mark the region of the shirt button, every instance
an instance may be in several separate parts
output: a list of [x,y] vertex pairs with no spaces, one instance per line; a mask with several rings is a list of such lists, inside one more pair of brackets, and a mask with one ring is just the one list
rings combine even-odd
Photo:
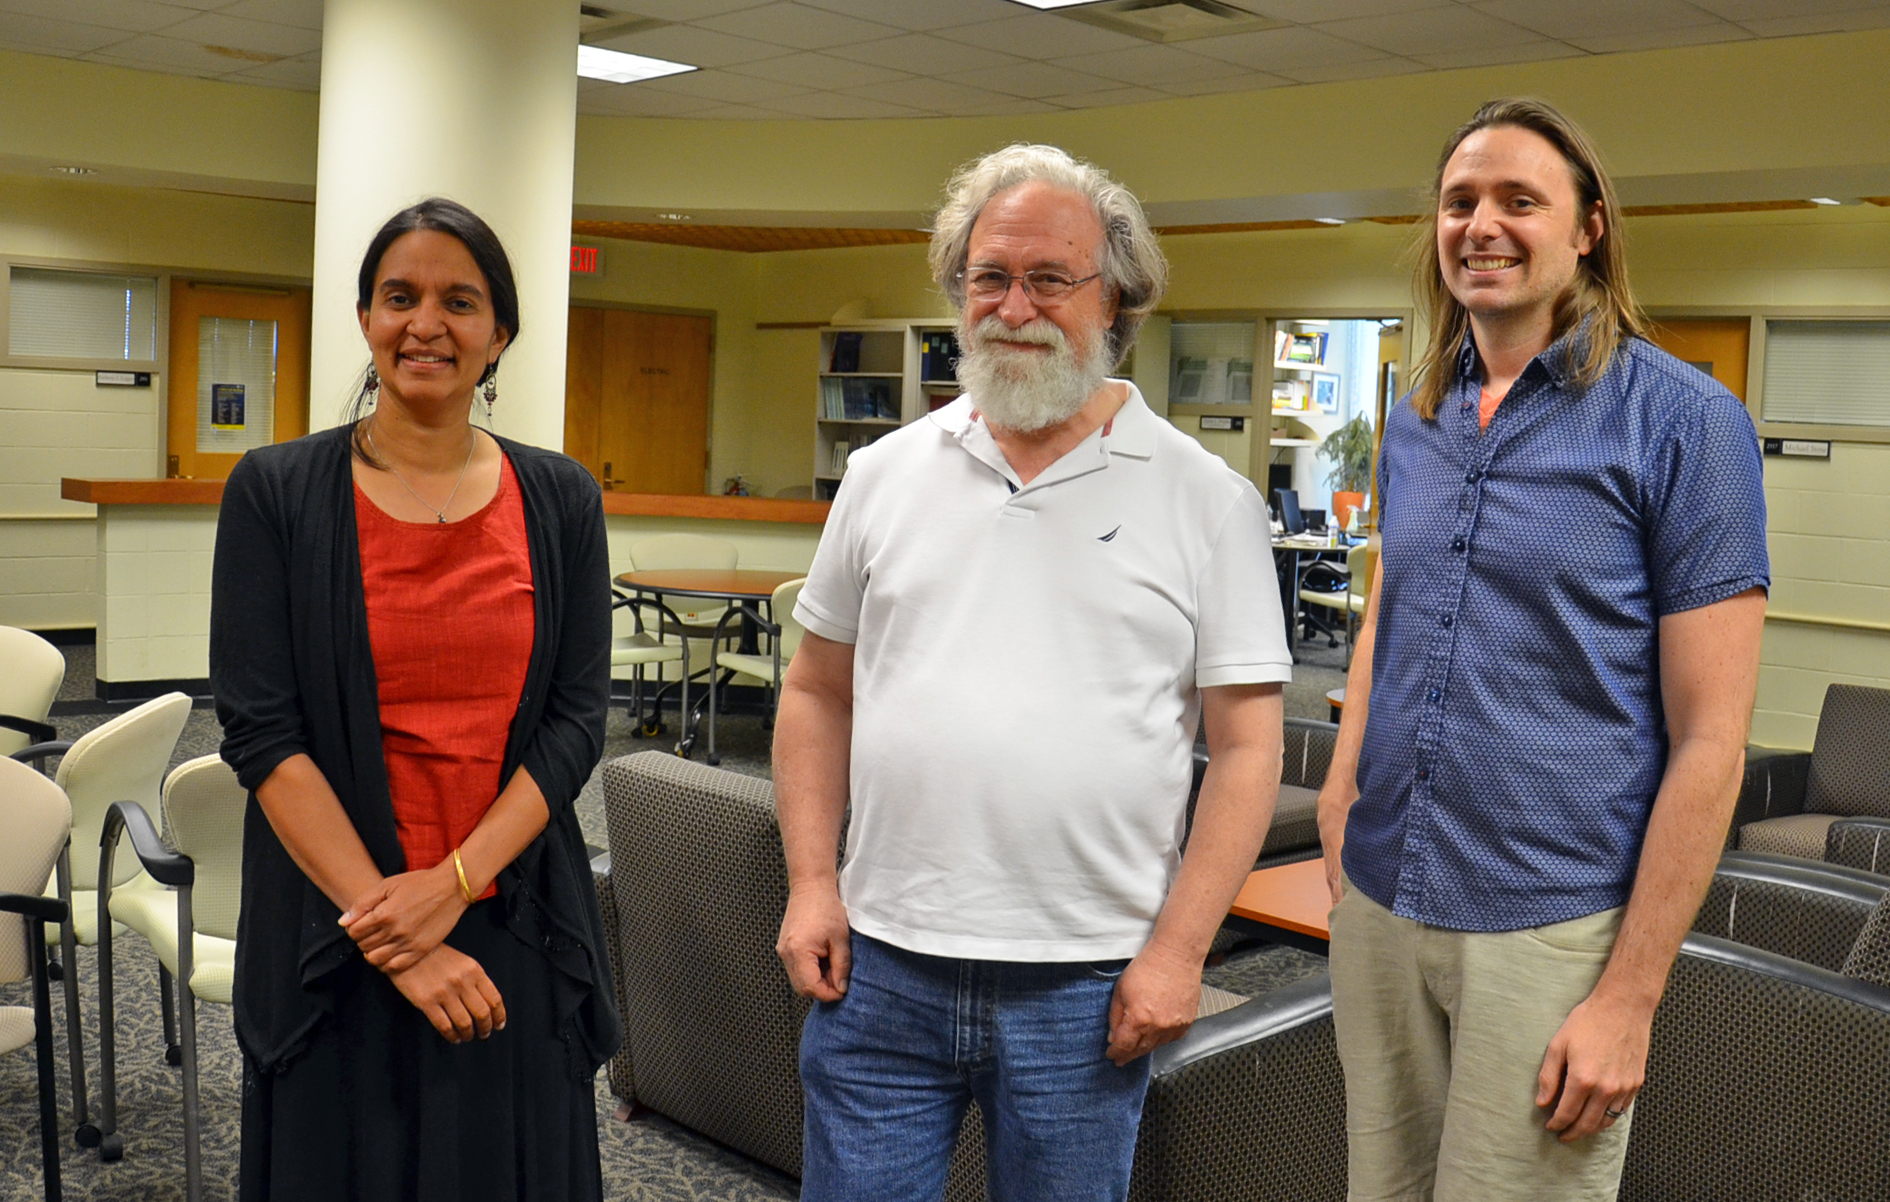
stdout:
[[1445,628],[1450,628],[1453,624],[1453,617],[1447,613],[1440,618],[1440,624]]
[[1428,691],[1427,697],[1430,702],[1435,703],[1439,701],[1441,697],[1441,691],[1434,688]]
[[1430,772],[1428,768],[1420,768],[1417,770],[1416,775],[1419,780],[1426,781],[1430,778]]
[[1477,482],[1481,476],[1480,471],[1473,469],[1465,474],[1465,482],[1473,484]]
[[1467,545],[1464,537],[1460,535],[1453,538],[1450,544],[1450,549],[1455,552],[1463,552]]

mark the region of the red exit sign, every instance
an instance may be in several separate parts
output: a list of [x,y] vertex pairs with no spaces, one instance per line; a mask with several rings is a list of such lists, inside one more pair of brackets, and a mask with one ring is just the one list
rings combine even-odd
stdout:
[[599,269],[599,248],[592,246],[573,245],[570,250],[570,272],[575,274],[596,275]]

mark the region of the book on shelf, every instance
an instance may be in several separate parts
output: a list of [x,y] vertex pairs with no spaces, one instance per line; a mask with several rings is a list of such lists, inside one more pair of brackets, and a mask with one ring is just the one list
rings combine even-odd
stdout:
[[860,370],[861,349],[864,335],[860,332],[838,332],[833,337],[833,347],[829,370],[836,373],[852,373]]
[[1329,337],[1329,332],[1296,332],[1283,329],[1276,331],[1274,356],[1276,364],[1289,366],[1320,367],[1324,366]]
[[955,335],[948,331],[928,331],[920,335],[921,359],[920,380],[927,381],[955,382],[958,348]]
[[836,440],[832,448],[829,474],[835,476],[844,475],[850,450],[847,440]]
[[900,417],[899,380],[889,379],[854,378],[846,379],[827,377],[820,381],[820,419],[831,421],[862,421],[875,420],[898,421]]

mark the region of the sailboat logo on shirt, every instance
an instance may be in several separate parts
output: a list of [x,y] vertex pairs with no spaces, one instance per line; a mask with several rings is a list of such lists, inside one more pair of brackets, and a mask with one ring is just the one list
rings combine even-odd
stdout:
[[1098,537],[1098,541],[1109,542],[1113,540],[1121,528],[1120,524],[1106,534]]

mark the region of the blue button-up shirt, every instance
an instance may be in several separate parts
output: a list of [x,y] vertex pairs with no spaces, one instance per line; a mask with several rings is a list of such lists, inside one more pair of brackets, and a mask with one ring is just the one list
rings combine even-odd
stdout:
[[1744,405],[1708,376],[1639,339],[1626,340],[1601,378],[1585,391],[1572,382],[1568,355],[1578,330],[1529,363],[1483,431],[1478,427],[1479,373],[1474,344],[1466,337],[1455,386],[1432,421],[1400,402],[1388,417],[1380,463],[1382,562],[1369,715],[1342,855],[1352,884],[1395,913],[1435,926],[1468,931],[1513,930],[1577,918],[1626,903],[1668,749],[1659,680],[1658,620],[1769,584],[1760,449]]

